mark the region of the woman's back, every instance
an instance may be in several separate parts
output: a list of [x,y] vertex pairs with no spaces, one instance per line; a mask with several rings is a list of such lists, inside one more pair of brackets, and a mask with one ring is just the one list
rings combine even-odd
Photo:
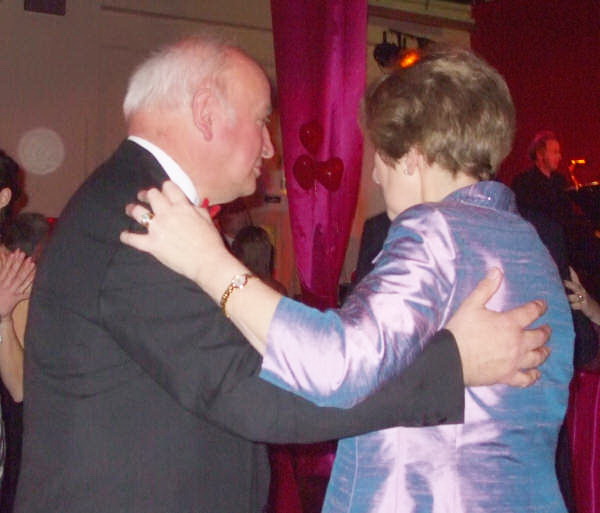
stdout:
[[[340,442],[324,512],[368,512],[468,513],[565,512],[554,470],[554,453],[559,429],[565,412],[572,369],[573,336],[569,306],[555,265],[533,228],[515,213],[513,196],[504,185],[493,182],[482,182],[455,192],[440,203],[422,205],[409,210],[395,220],[374,271],[357,287],[353,301],[361,302],[375,290],[390,289],[390,276],[402,274],[410,255],[429,255],[429,262],[420,257],[421,277],[412,270],[410,284],[413,322],[409,323],[420,335],[394,341],[408,346],[398,352],[410,359],[410,345],[417,348],[429,333],[441,328],[486,271],[493,266],[502,267],[505,277],[503,286],[487,307],[504,310],[534,298],[544,298],[548,303],[548,310],[542,321],[552,327],[551,356],[541,369],[543,378],[527,390],[500,385],[465,389],[465,421],[464,425],[416,428],[397,428],[361,436]],[[381,300],[370,303],[374,313],[385,324],[386,315],[380,311]],[[398,280],[393,283],[404,300],[410,290]],[[482,333],[482,343],[495,334]],[[391,366],[382,370],[389,375],[395,372]],[[440,276],[436,283],[429,281],[432,275]]]

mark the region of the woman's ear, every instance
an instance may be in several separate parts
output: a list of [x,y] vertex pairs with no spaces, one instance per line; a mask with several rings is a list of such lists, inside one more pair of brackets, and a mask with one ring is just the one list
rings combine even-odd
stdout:
[[0,209],[1,209],[7,206],[10,202],[12,198],[12,192],[10,188],[6,187],[0,190]]
[[414,147],[412,147],[407,153],[405,157],[406,158],[407,174],[413,174],[417,172],[421,173],[426,166],[425,158],[419,150]]
[[192,113],[194,125],[202,134],[206,141],[210,141],[213,136],[213,114],[212,110],[214,106],[213,96],[209,87],[198,89],[194,95],[192,101]]

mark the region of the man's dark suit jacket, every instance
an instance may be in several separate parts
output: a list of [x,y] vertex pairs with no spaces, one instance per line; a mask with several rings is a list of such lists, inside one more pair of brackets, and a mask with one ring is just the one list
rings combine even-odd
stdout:
[[31,301],[26,339],[24,455],[15,511],[22,513],[154,513],[229,513],[260,512],[266,503],[269,476],[265,448],[260,442],[311,442],[342,437],[394,425],[421,425],[462,421],[463,389],[459,357],[451,334],[443,331],[407,373],[352,410],[321,409],[257,378],[261,358],[207,296],[193,283],[167,269],[150,256],[121,244],[117,238],[123,229],[139,229],[124,213],[125,204],[135,201],[137,190],[161,184],[167,176],[151,154],[128,140],[85,183],[67,205],[38,270]]
[[382,248],[392,222],[385,211],[381,213],[367,219],[364,223],[361,239],[356,269],[353,278],[353,284],[360,282],[373,268],[373,259],[378,255]]

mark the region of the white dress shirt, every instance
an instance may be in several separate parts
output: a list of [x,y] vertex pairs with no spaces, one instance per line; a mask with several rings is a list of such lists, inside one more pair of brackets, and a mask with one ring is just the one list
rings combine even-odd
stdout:
[[192,204],[199,205],[200,201],[198,194],[190,178],[180,166],[163,150],[154,144],[138,136],[131,135],[128,139],[143,147],[155,157],[166,173],[171,181],[173,181],[185,194]]

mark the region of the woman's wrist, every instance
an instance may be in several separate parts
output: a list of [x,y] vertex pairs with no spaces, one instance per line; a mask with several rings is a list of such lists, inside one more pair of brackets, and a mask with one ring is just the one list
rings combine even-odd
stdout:
[[204,291],[208,293],[215,302],[219,304],[222,298],[223,294],[228,288],[233,278],[238,275],[248,273],[248,269],[232,255],[226,248],[221,255],[216,255],[219,257],[214,260],[213,264],[198,270],[197,276],[195,281]]

